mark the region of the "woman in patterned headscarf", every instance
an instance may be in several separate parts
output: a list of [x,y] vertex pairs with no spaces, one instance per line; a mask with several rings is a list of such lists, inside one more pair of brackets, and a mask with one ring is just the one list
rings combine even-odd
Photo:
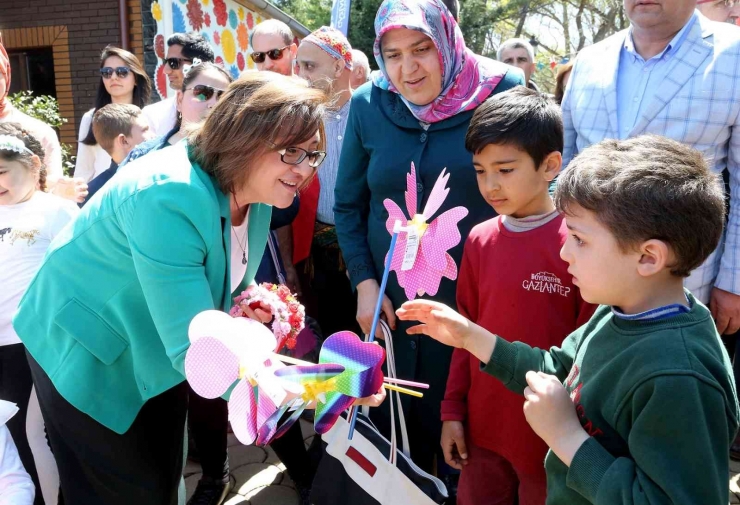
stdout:
[[19,124],[22,128],[40,141],[45,153],[43,161],[47,171],[47,186],[51,191],[60,196],[77,201],[82,201],[87,193],[87,187],[84,181],[76,181],[63,176],[61,147],[56,133],[50,126],[43,122],[27,115],[15,108],[8,99],[11,83],[11,69],[8,55],[4,47],[0,43],[0,122],[10,122]]
[[[440,0],[385,0],[376,15],[374,55],[380,69],[369,83],[362,86],[354,94],[343,146],[336,188],[335,220],[340,244],[353,285],[358,291],[358,321],[365,332],[369,331],[373,313],[379,294],[379,282],[391,238],[386,229],[387,213],[382,203],[386,198],[403,203],[407,174],[413,161],[417,171],[417,201],[423,206],[442,168],[447,168],[451,191],[439,213],[460,205],[467,207],[471,213],[459,224],[463,241],[449,252],[459,265],[465,239],[474,225],[493,217],[493,210],[479,195],[471,154],[465,150],[464,139],[470,119],[476,107],[493,94],[524,84],[521,72],[506,65],[476,55],[466,48],[461,31],[451,14]],[[431,383],[431,387],[422,400],[414,399],[406,408],[408,426],[415,427],[411,432],[411,450],[414,461],[427,471],[431,471],[440,440],[440,405],[444,393],[451,352],[432,340],[405,335],[405,324],[396,324],[394,310],[407,298],[391,274],[383,303],[383,315],[396,332],[396,364],[399,377]],[[455,306],[455,281],[444,279],[434,299]]]

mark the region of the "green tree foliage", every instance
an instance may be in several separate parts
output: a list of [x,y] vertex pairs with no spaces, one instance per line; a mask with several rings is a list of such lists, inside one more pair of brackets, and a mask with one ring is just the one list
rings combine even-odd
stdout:
[[[57,130],[68,120],[60,116],[59,112],[58,103],[54,97],[44,95],[34,96],[32,91],[23,91],[9,96],[8,98],[15,108],[24,113],[49,125]],[[73,155],[71,147],[67,144],[61,142],[62,154],[62,162],[65,175],[71,175],[74,171],[76,156]]]

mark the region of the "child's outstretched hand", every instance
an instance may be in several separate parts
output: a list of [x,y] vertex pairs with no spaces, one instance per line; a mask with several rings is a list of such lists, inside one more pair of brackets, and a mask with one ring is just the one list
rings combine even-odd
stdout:
[[400,320],[413,321],[419,321],[421,324],[412,327],[407,330],[407,334],[425,334],[446,345],[458,348],[463,348],[472,323],[467,319],[446,305],[428,300],[415,300],[404,303],[396,312]]
[[526,375],[528,386],[524,391],[524,414],[533,431],[542,439],[568,467],[577,449],[590,437],[581,426],[574,406],[566,389],[555,376],[539,372],[530,371]]
[[462,422],[458,421],[444,421],[442,426],[441,443],[445,460],[447,464],[456,469],[460,470],[469,463],[468,459],[465,437],[464,426]]

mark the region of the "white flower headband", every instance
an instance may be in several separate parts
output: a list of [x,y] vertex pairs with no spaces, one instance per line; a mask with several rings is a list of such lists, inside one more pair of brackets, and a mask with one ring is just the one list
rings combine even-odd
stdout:
[[15,152],[20,154],[27,153],[33,155],[34,153],[29,149],[26,146],[22,140],[16,137],[9,135],[0,135],[0,151],[10,151]]
[[194,58],[191,65],[184,65],[183,68],[183,75],[186,76],[192,68],[202,63],[202,60],[198,58]]

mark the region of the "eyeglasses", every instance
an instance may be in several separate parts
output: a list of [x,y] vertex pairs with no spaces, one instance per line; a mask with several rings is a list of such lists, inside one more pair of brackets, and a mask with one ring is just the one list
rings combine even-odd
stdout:
[[225,90],[215,88],[211,86],[199,84],[194,86],[190,88],[186,88],[186,90],[192,90],[193,94],[199,102],[205,102],[209,100],[216,94],[218,101],[225,92]]
[[310,167],[314,169],[320,167],[326,156],[326,151],[314,151],[310,152],[301,148],[295,147],[289,147],[284,149],[275,151],[281,155],[281,161],[286,164],[291,165],[298,165],[308,157]]
[[716,3],[719,7],[721,3],[721,6],[726,9],[730,9],[735,6],[738,2],[738,0],[726,0],[722,1],[712,0],[700,0],[696,3],[699,4],[712,3]]
[[110,67],[104,67],[100,69],[101,76],[105,79],[110,79],[113,75],[114,71],[119,78],[124,79],[128,76],[131,71],[129,67],[122,66],[114,68]]
[[288,45],[282,48],[277,49],[273,49],[265,52],[253,52],[250,56],[253,61],[260,64],[265,61],[266,56],[273,60],[273,61],[277,60],[282,59],[284,50],[291,46]]
[[183,62],[192,62],[192,59],[171,57],[172,58],[165,58],[163,61],[173,70],[178,70]]

